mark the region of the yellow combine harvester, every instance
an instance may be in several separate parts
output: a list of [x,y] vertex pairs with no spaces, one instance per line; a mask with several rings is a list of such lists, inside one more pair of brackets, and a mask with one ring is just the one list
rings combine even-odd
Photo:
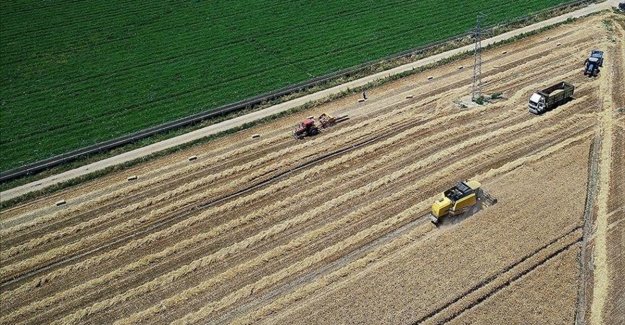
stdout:
[[473,207],[482,202],[492,205],[496,203],[496,199],[492,198],[486,193],[482,191],[480,182],[475,181],[460,181],[457,185],[441,194],[441,197],[434,202],[431,209],[430,220],[437,226],[446,216],[457,216],[466,213]]

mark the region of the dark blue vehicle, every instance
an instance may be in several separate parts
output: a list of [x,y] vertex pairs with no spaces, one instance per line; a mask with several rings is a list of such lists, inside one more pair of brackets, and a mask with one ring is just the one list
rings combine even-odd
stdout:
[[599,68],[603,66],[603,56],[604,52],[599,50],[592,50],[590,57],[586,59],[585,64],[584,75],[589,75],[587,76],[593,77],[597,76],[600,70]]

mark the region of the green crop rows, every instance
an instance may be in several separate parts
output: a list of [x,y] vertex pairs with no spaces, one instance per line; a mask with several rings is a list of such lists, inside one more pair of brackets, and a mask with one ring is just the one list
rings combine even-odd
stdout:
[[500,23],[565,2],[561,0],[500,1],[496,0],[453,1],[432,0],[410,1],[278,1],[274,0],[150,1],[111,0],[107,1],[22,1],[8,0],[1,3],[0,36],[0,63],[1,67],[0,108],[1,115],[0,170],[6,170],[62,153],[259,94],[466,32],[474,25],[477,11],[487,14],[486,24]]

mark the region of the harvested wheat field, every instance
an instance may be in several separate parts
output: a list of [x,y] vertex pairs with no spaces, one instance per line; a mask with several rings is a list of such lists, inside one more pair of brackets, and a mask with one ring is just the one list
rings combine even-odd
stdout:
[[[371,89],[366,103],[354,95],[137,166],[7,209],[0,214],[0,278],[1,324],[269,323],[294,324],[534,323],[621,323],[625,315],[624,266],[625,232],[624,111],[625,27],[624,16],[604,13],[568,24],[483,52],[483,93],[503,96],[483,106],[462,108],[456,103],[467,98],[471,88],[472,58],[460,60]],[[426,217],[435,196],[461,179],[477,179],[499,202],[467,218],[434,227]],[[527,112],[527,100],[534,91],[563,80],[575,85],[575,99],[539,117]],[[295,141],[290,133],[301,118],[322,113],[349,114],[351,118],[311,138]],[[605,65],[596,79],[583,76],[583,61],[594,47],[606,51]]]

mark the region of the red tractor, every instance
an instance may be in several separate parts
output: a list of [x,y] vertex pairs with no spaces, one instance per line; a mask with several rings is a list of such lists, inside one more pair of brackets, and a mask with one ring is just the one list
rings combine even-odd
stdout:
[[309,117],[299,124],[297,128],[293,133],[293,136],[297,139],[302,139],[307,136],[313,136],[319,134],[319,129],[315,124],[314,118],[313,117]]

